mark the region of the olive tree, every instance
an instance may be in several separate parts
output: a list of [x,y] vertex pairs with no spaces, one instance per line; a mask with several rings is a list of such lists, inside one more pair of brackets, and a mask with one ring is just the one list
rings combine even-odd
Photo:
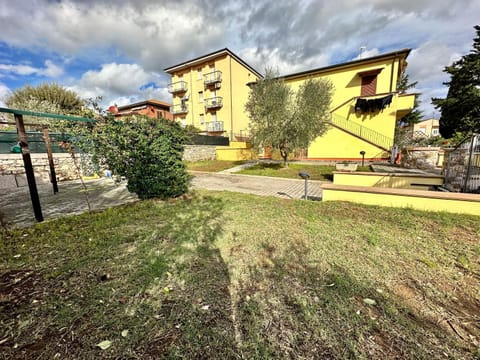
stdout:
[[333,91],[333,87],[330,81],[322,79],[307,79],[295,91],[280,78],[274,74],[271,70],[267,70],[265,77],[252,85],[246,107],[251,122],[250,127],[253,145],[258,148],[268,146],[278,148],[284,161],[284,166],[288,166],[288,155],[296,149],[308,147],[313,140],[326,132],[331,116],[329,110]]

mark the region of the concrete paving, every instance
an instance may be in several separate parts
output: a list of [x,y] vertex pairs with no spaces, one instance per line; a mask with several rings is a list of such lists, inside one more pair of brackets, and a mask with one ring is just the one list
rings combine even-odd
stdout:
[[[288,199],[301,199],[304,195],[304,181],[300,179],[285,179],[268,177],[219,173],[192,172],[193,178],[191,184],[192,189],[201,189],[247,193],[265,196],[275,196]],[[41,184],[37,185],[43,215],[45,220],[81,213],[88,211],[84,188],[80,181],[59,182],[59,193],[54,195],[50,184]],[[8,189],[0,189],[0,208],[5,220],[9,223],[16,226],[29,226],[36,223],[29,194],[28,187],[12,187]],[[91,206],[92,210],[98,210],[133,202],[138,200],[136,195],[127,191],[125,181],[118,184],[107,178],[86,181]],[[320,200],[322,195],[321,182],[317,181],[309,181],[309,198],[313,200]]]
[[[191,172],[194,176],[192,183],[193,188],[198,188],[212,190],[229,191],[254,194],[264,196],[273,196],[292,199],[301,199],[304,195],[305,182],[301,179],[288,179],[260,176],[231,174],[219,173]],[[308,195],[310,199],[316,200],[320,200],[322,195],[321,181],[308,181]]]
[[[82,213],[88,211],[88,206],[85,197],[85,191],[80,181],[58,182],[59,192],[54,195],[51,184],[43,184],[37,185],[43,216],[45,220],[70,215]],[[5,220],[12,225],[23,226],[29,226],[36,223],[28,187],[0,189],[0,208]],[[113,180],[105,178],[100,179],[85,181],[88,191],[89,199],[92,210],[99,210],[135,201],[138,199],[136,195],[129,192],[126,188],[126,183],[115,184]]]

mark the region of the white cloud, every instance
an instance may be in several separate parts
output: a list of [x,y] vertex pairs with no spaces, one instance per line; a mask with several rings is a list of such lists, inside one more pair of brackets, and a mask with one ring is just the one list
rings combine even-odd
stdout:
[[328,59],[326,55],[320,54],[317,56],[310,57],[307,59],[302,59],[293,52],[290,53],[288,57],[282,56],[281,51],[277,48],[271,49],[247,48],[239,52],[239,56],[258,71],[263,74],[267,68],[272,69],[275,71],[278,70],[281,75],[288,74],[310,69],[324,66],[328,64]]
[[[346,0],[325,1],[303,0],[295,2],[288,0],[265,1],[249,0],[240,1],[226,0],[199,1],[195,0],[61,0],[18,0],[0,2],[0,18],[2,22],[0,40],[13,47],[30,50],[51,59],[50,52],[65,60],[63,64],[68,70],[69,64],[88,63],[104,64],[100,70],[88,71],[77,80],[69,81],[82,95],[95,96],[100,95],[119,102],[150,97],[170,100],[166,88],[166,76],[161,73],[164,68],[224,47],[229,47],[262,73],[266,67],[278,68],[282,74],[306,70],[353,59],[358,56],[360,47],[367,46],[365,57],[402,48],[413,48],[409,61],[408,72],[412,81],[417,81],[422,92],[422,107],[428,108],[432,94],[444,94],[446,88],[440,83],[448,79],[441,69],[470,49],[474,34],[473,25],[477,24],[480,5],[479,0],[465,0],[454,2],[447,0]],[[10,61],[3,61],[0,53],[0,73],[57,77],[63,75],[63,68],[47,59],[44,68],[36,68],[26,63],[10,65]],[[157,87],[138,88],[149,82],[158,83]]]
[[0,9],[3,21],[0,39],[12,45],[42,50],[47,49],[68,55],[87,56],[90,49],[114,49],[119,53],[140,63],[145,68],[158,71],[174,62],[179,55],[201,53],[208,49],[220,47],[223,43],[223,21],[220,17],[211,22],[205,15],[206,11],[202,5],[194,1],[170,2],[144,1],[138,4],[127,1],[108,1],[86,2],[37,0],[35,6],[26,0],[12,3]]
[[446,96],[448,89],[443,83],[449,80],[449,75],[442,71],[444,68],[460,58],[461,54],[456,52],[456,50],[446,45],[435,41],[423,43],[419,48],[413,50],[408,60],[407,75],[408,73],[410,81],[418,81],[417,89],[412,90],[420,93],[420,109],[424,112],[424,116],[431,117],[433,113],[438,117],[438,112],[431,103],[431,99],[437,97],[442,98]]
[[83,98],[94,98],[98,96],[102,96],[102,105],[107,106],[115,103],[121,105],[150,98],[153,98],[166,101],[170,101],[170,95],[165,86],[162,87],[158,84],[164,84],[161,76],[153,72],[148,72],[137,64],[124,64],[111,63],[102,65],[100,70],[96,71],[92,70],[85,72],[77,82],[68,87],[77,93]]
[[369,49],[365,47],[360,47],[359,51],[359,55],[354,58],[354,60],[361,59],[363,59],[375,56],[380,54],[380,52],[378,49],[378,48]]
[[0,84],[0,107],[6,107],[6,106],[5,102],[7,97],[11,94],[11,90],[5,84],[1,83]]
[[43,76],[52,78],[56,78],[60,76],[64,73],[64,69],[61,67],[55,64],[50,60],[45,60],[45,68],[39,68],[28,65],[22,64],[15,65],[9,64],[0,64],[0,72],[5,72],[9,74],[22,75],[30,75]]

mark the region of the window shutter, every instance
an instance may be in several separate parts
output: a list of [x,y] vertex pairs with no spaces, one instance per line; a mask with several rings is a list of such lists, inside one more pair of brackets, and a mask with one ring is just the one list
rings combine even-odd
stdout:
[[362,78],[361,91],[361,96],[366,96],[375,95],[376,93],[376,89],[377,75],[371,75],[367,76],[363,76]]

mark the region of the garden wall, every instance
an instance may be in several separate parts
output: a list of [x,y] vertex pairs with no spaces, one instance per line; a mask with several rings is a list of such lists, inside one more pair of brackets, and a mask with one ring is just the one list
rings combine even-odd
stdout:
[[[18,187],[27,186],[27,183],[23,161],[21,154],[0,154],[0,188]],[[53,156],[56,174],[58,181],[73,180],[78,178],[72,158],[70,154],[62,153],[54,153]],[[47,154],[30,154],[37,183],[41,184],[50,182],[49,167]],[[83,156],[78,158],[79,163],[83,165],[82,168],[85,175],[91,175],[91,164],[88,157]]]
[[371,187],[388,188],[399,188],[425,190],[429,190],[430,187],[441,186],[444,182],[444,177],[439,175],[419,174],[395,173],[363,172],[334,172],[334,179],[333,183],[337,185],[367,186]]
[[186,145],[184,151],[183,159],[186,161],[191,162],[206,160],[216,160],[216,145]]
[[406,168],[425,169],[432,169],[443,166],[444,150],[439,147],[404,147],[401,152],[401,166]]
[[382,188],[328,184],[322,184],[322,201],[345,201],[369,205],[412,208],[427,211],[443,211],[453,213],[480,215],[480,196],[474,194],[454,193],[401,189]]

